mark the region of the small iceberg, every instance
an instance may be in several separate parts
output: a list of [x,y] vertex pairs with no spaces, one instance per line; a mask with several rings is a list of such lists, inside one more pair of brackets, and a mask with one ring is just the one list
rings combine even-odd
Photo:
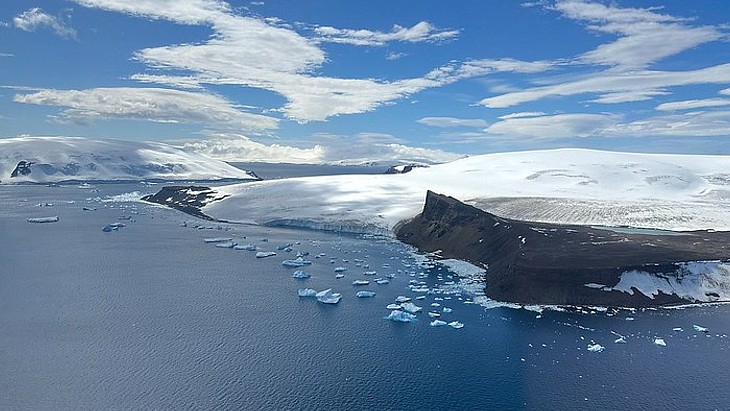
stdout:
[[344,278],[346,276],[343,274],[339,273],[335,275],[335,278],[338,279]]
[[352,285],[358,286],[367,285],[369,284],[369,281],[365,280],[354,280],[352,283]]
[[588,344],[587,349],[588,351],[593,352],[601,352],[605,350],[605,347],[601,345],[596,343],[597,344]]
[[237,244],[231,241],[226,241],[228,242],[223,242],[215,243],[215,246],[219,248],[224,248],[231,249],[235,247],[236,245]]
[[411,300],[409,297],[403,296],[399,296],[394,300],[398,303],[402,303],[407,302]]
[[451,313],[453,310],[451,308],[447,307],[443,307],[442,310],[443,313]]
[[390,304],[386,306],[386,309],[393,310],[399,310],[401,309],[401,305],[397,304]]
[[359,291],[356,293],[356,297],[359,298],[371,298],[375,296],[377,294],[376,293],[372,291],[368,291],[362,290],[364,291]]
[[387,279],[379,279],[375,280],[375,282],[376,284],[381,285],[389,284],[390,281]]
[[316,297],[317,291],[313,289],[309,288],[302,288],[297,291],[299,297]]
[[428,312],[429,317],[434,318],[439,318],[441,314],[437,312]]
[[203,241],[205,243],[221,243],[228,242],[232,241],[232,238],[228,237],[214,237],[212,238],[204,238]]
[[406,302],[402,304],[401,305],[402,309],[412,314],[419,313],[422,309],[422,308],[410,302]]
[[125,227],[125,224],[119,223],[112,223],[104,226],[102,229],[103,232],[109,232],[116,231],[120,228]]
[[384,317],[384,319],[396,322],[411,322],[416,321],[416,316],[410,313],[399,310],[393,310],[388,316]]
[[614,343],[621,344],[625,344],[627,343],[626,339],[622,336],[620,337],[614,341]]
[[51,216],[49,217],[29,218],[27,220],[28,223],[51,223],[60,221],[58,216]]
[[310,265],[313,263],[309,260],[306,260],[301,257],[292,260],[290,259],[282,261],[282,265],[286,267],[293,267],[291,268],[301,267],[306,265]]
[[256,251],[257,249],[258,248],[254,245],[249,243],[250,244],[238,245],[234,246],[234,249],[237,250],[252,251]]
[[455,329],[459,329],[464,327],[464,324],[458,321],[451,321],[453,322],[449,322],[448,325]]
[[362,275],[369,276],[375,275],[378,273],[375,271],[366,271],[362,273],[364,274]]
[[440,320],[437,319],[430,322],[430,326],[435,327],[439,326],[443,326],[447,325],[447,322]]
[[348,268],[339,266],[334,269],[334,271],[337,273],[341,273],[347,271],[347,269]]
[[654,342],[655,345],[666,347],[667,344],[663,338],[657,338],[659,337],[655,338],[653,342]]
[[316,293],[316,297],[319,302],[326,304],[338,304],[341,298],[341,293],[333,293],[331,288]]
[[261,252],[257,252],[255,256],[257,258],[264,258],[274,256],[277,254],[274,252],[265,252],[259,251]]
[[311,277],[311,274],[307,272],[300,270],[298,270],[293,273],[292,277],[296,279],[307,279]]
[[289,250],[290,252],[293,245],[292,243],[286,243],[288,244],[279,245],[277,248],[277,250],[282,251]]
[[709,332],[708,328],[703,327],[698,325],[693,325],[693,329],[698,332],[708,333]]

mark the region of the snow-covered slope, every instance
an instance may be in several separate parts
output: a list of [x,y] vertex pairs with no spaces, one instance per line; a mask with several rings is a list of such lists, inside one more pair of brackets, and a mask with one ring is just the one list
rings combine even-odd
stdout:
[[202,211],[213,217],[233,221],[285,224],[350,231],[389,231],[396,223],[420,213],[427,189],[445,194],[505,217],[559,223],[622,225],[678,230],[699,229],[730,229],[730,156],[659,155],[610,152],[581,149],[552,150],[481,155],[427,168],[419,168],[403,175],[364,175],[299,178],[221,187],[217,190],[229,195],[225,200],[208,205]]
[[[204,180],[237,179],[246,180],[257,180],[255,176],[220,161],[186,150],[162,143],[156,143],[62,137],[20,137],[18,138],[0,139],[0,184],[31,183],[44,183],[68,181],[157,180],[176,180],[181,179]],[[16,177],[10,177],[20,162],[30,162],[30,172],[16,172]]]

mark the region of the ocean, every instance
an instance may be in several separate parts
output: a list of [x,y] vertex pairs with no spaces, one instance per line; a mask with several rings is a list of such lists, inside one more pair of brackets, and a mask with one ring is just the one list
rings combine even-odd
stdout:
[[[129,184],[101,184],[91,187],[1,186],[0,194],[0,409],[20,410],[140,409],[393,410],[397,409],[458,410],[608,410],[729,409],[730,306],[641,311],[589,309],[558,311],[479,306],[468,291],[416,293],[413,286],[439,290],[457,278],[442,265],[420,267],[410,248],[389,238],[208,222],[165,208],[136,201],[141,195],[156,192],[161,185]],[[411,324],[384,320],[397,296],[405,296],[424,309]],[[276,252],[277,256],[256,259],[253,252],[218,247],[203,240],[217,237],[232,238],[234,242],[255,244],[259,250]],[[328,305],[297,296],[297,289],[305,287],[342,293],[340,304]],[[292,279],[293,269],[280,264],[300,252],[308,252],[310,279]],[[443,320],[463,322],[464,328],[432,327],[427,311],[438,312]],[[32,224],[26,218],[59,216],[57,223]],[[360,289],[377,292],[374,298],[355,298]],[[126,225],[107,232],[101,229],[112,222]],[[335,278],[335,267],[346,267],[344,278]],[[374,284],[374,279],[388,276],[390,284]],[[593,343],[606,347],[601,352],[587,350]],[[369,285],[355,286],[353,280],[369,280]],[[694,330],[693,324],[707,328],[707,332]],[[626,344],[613,343],[622,335]]]

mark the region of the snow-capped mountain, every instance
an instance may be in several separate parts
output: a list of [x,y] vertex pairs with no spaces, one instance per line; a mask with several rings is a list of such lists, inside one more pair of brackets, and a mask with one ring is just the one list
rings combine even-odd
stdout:
[[0,139],[0,184],[31,183],[48,183],[68,181],[104,181],[179,180],[220,180],[225,179],[248,180],[259,180],[256,176],[225,163],[188,150],[161,143],[108,140],[100,140],[66,137],[20,137],[18,138]]
[[480,155],[426,168],[417,168],[407,174],[334,176],[299,178],[220,187],[215,189],[226,199],[204,206],[203,213],[224,220],[360,231],[388,232],[399,222],[420,213],[427,189],[451,196],[501,216],[524,220],[558,223],[645,227],[675,230],[709,229],[730,230],[730,156],[669,155],[624,153],[579,149],[550,150]]

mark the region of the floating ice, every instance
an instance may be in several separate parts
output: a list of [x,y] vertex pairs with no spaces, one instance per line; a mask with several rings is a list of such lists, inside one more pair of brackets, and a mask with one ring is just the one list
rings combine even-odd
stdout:
[[121,223],[112,223],[105,225],[102,229],[102,231],[107,232],[116,231],[120,228],[125,227],[125,224]]
[[459,329],[464,327],[464,324],[458,321],[451,321],[453,322],[449,322],[448,325],[455,329]]
[[435,302],[430,304],[432,305],[430,306],[435,307],[439,307],[440,305],[440,303],[437,303]]
[[401,305],[399,304],[390,304],[386,306],[386,309],[393,310],[399,310],[401,309]]
[[681,332],[684,330],[680,327],[674,327],[672,330],[676,332]]
[[341,273],[339,273],[335,275],[336,280],[337,279],[340,279],[345,277],[345,275]]
[[437,318],[440,317],[440,313],[434,312],[428,312],[429,317],[433,318]]
[[352,283],[352,285],[360,286],[361,285],[368,285],[369,283],[369,281],[365,280],[354,280]]
[[356,297],[361,298],[370,298],[375,296],[376,294],[375,292],[371,291],[366,291],[362,290],[364,291],[359,291],[356,293]]
[[254,245],[249,243],[247,244],[234,246],[234,249],[238,250],[251,251],[256,251],[257,249],[258,248]]
[[399,310],[393,310],[388,316],[384,317],[384,319],[397,322],[411,322],[416,321],[416,316],[410,313]]
[[286,267],[301,267],[307,265],[311,265],[312,263],[311,261],[303,259],[302,257],[299,257],[293,260],[290,259],[282,261],[282,265]]
[[296,279],[307,279],[311,277],[311,274],[307,272],[300,270],[298,270],[293,273],[292,277]]
[[710,331],[706,328],[698,325],[693,325],[693,329],[698,332],[708,333]]
[[406,302],[402,304],[401,305],[402,309],[410,313],[414,314],[421,311],[423,309],[422,308],[410,302]]
[[367,271],[363,272],[363,275],[369,276],[374,275],[378,274],[377,273],[376,271]]
[[443,326],[447,325],[447,322],[440,320],[437,319],[430,322],[430,326],[434,327],[439,326]]
[[228,242],[232,241],[232,238],[228,237],[214,237],[212,238],[205,238],[202,240],[206,243],[219,243]]
[[658,337],[654,339],[654,344],[661,346],[666,346],[666,343],[663,338],[658,338]]
[[277,250],[281,251],[284,250],[289,249],[294,245],[290,243],[286,244],[280,245],[277,247]]
[[411,300],[409,297],[403,296],[399,296],[394,300],[398,303],[402,303],[407,302]]
[[443,313],[451,313],[453,310],[451,308],[447,307],[443,307],[442,310]]
[[390,281],[387,279],[377,279],[376,278],[375,283],[381,285],[389,284]]
[[604,351],[605,347],[601,345],[596,343],[597,344],[588,344],[587,349],[588,351],[593,352],[600,352]]
[[237,244],[231,241],[226,241],[228,242],[220,242],[215,244],[216,247],[221,248],[226,248],[230,249],[235,247],[236,245]]
[[318,301],[327,304],[336,304],[340,301],[341,297],[341,293],[332,293],[330,288],[316,293],[316,297]]
[[339,266],[334,269],[334,271],[337,273],[339,273],[347,271],[347,269],[348,268]]
[[302,289],[298,289],[298,296],[301,297],[316,297],[317,291],[313,289],[309,288],[300,288]]
[[627,343],[626,339],[622,336],[620,337],[614,341],[614,343],[621,344],[625,344]]
[[256,253],[255,257],[258,258],[264,258],[274,256],[277,254],[274,252],[266,252],[260,251]]
[[49,223],[56,222],[60,221],[58,216],[51,216],[49,217],[29,218],[27,220],[28,223]]

